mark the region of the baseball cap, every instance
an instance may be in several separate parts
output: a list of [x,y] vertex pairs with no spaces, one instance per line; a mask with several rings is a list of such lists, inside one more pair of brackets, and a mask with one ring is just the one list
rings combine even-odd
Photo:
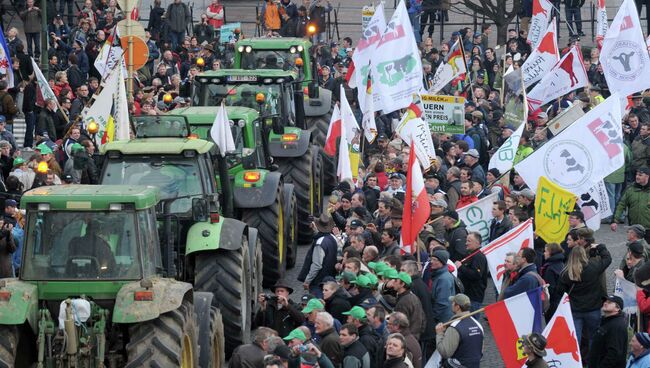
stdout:
[[399,179],[401,180],[402,178],[400,174],[395,172],[393,173],[389,176],[389,179],[395,179],[393,178]]
[[48,146],[44,144],[42,144],[36,147],[40,152],[42,154],[53,154],[53,153],[52,149]]
[[71,145],[71,152],[82,151],[84,151],[84,146],[78,143],[75,143]]
[[301,313],[306,314],[310,313],[315,310],[324,310],[324,306],[318,299],[314,298],[315,299],[310,299],[304,309],[302,309]]
[[391,267],[390,267],[379,273],[378,272],[379,276],[381,276],[388,279],[393,279],[397,278],[398,274],[398,271]]
[[304,343],[307,339],[304,333],[301,329],[297,328],[293,330],[287,336],[282,339],[288,341],[295,339],[298,339]]
[[522,196],[531,199],[535,197],[535,193],[530,189],[529,188],[525,188],[520,191],[515,191],[511,193],[516,196]]
[[365,275],[368,279],[370,282],[370,286],[376,286],[378,283],[378,279],[376,275],[372,273],[369,273]]
[[410,286],[412,282],[412,279],[410,275],[405,272],[399,272],[397,276],[397,279],[401,280],[403,282],[408,286]]
[[363,275],[360,275],[356,277],[357,278],[349,283],[351,283],[363,288],[370,288],[371,283],[369,278],[367,276]]
[[448,205],[446,201],[442,199],[437,199],[431,202],[431,206],[434,206],[446,208],[448,207]]
[[603,297],[603,302],[605,301],[609,301],[614,303],[618,305],[618,307],[622,310],[624,307],[624,302],[622,298],[618,296],[614,295],[609,295],[605,297]]
[[364,225],[364,224],[361,220],[357,219],[353,219],[350,223],[350,225],[349,225],[351,229],[354,229],[365,226]]
[[475,149],[471,149],[467,151],[466,155],[476,158],[478,158],[480,157],[479,152]]
[[5,207],[17,207],[17,202],[15,200],[11,199],[7,199],[6,201],[5,199]]
[[369,262],[367,267],[373,270],[377,273],[382,272],[389,267],[386,263],[382,262]]
[[353,317],[354,318],[362,321],[366,319],[366,310],[359,306],[354,306],[353,308],[348,311],[341,313],[344,315],[348,315]]
[[335,278],[338,280],[344,280],[348,282],[350,282],[356,279],[356,274],[352,273],[354,272],[347,271],[343,271],[340,275]]
[[16,157],[13,161],[13,166],[19,166],[25,163],[25,160],[21,157]]
[[453,302],[462,307],[466,307],[470,305],[472,303],[471,302],[468,296],[464,294],[457,294],[449,297],[449,302]]

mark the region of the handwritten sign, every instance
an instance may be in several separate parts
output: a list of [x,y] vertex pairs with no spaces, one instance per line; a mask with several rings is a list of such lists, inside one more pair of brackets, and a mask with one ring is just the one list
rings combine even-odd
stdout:
[[576,200],[575,196],[549,180],[545,176],[541,176],[539,179],[535,201],[535,219],[536,233],[549,243],[554,242],[559,243],[564,239],[569,229],[568,216],[567,212],[573,211]]

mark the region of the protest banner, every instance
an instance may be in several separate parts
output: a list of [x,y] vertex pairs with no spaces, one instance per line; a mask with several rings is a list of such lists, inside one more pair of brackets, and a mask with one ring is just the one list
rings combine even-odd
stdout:
[[623,299],[624,305],[623,312],[629,315],[632,314],[636,314],[638,306],[636,296],[637,292],[637,288],[635,284],[625,279],[621,278],[617,276],[614,289],[614,295],[621,297]]
[[483,240],[482,245],[489,243],[490,227],[490,222],[493,218],[492,211],[493,202],[498,200],[498,193],[493,193],[478,201],[457,210],[460,219],[465,223],[468,232],[477,232],[481,234]]
[[599,229],[601,224],[601,219],[609,217],[613,214],[613,210],[609,204],[609,197],[603,181],[600,181],[597,185],[591,188],[588,192],[583,194],[577,199],[577,203],[584,215],[586,225],[591,229],[595,231]]
[[421,98],[423,110],[423,120],[427,122],[432,132],[436,133],[465,134],[464,121],[465,110],[464,107],[465,100],[463,97],[430,95],[424,94]]
[[571,192],[565,190],[552,182],[543,175],[539,179],[535,200],[535,221],[536,233],[544,239],[548,243],[559,243],[563,241],[569,229],[568,217],[568,213],[574,209],[576,198]]
[[240,21],[235,23],[230,23],[222,25],[220,29],[220,44],[224,44],[237,41],[236,40],[235,31],[237,29],[241,29],[241,25]]

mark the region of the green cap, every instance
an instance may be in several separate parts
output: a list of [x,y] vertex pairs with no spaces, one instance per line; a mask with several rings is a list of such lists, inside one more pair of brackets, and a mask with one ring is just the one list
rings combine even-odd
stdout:
[[324,305],[316,298],[312,298],[314,299],[310,299],[306,306],[302,311],[303,314],[307,314],[310,313],[315,310],[324,310]]
[[13,166],[19,166],[25,163],[25,160],[21,157],[16,157],[13,161]]
[[378,283],[378,279],[376,275],[371,273],[367,273],[369,274],[364,275],[369,279],[371,287],[372,286],[376,286]]
[[355,306],[350,310],[341,314],[346,315],[347,315],[351,316],[356,319],[362,321],[366,320],[366,310],[359,306]]
[[293,330],[292,330],[289,335],[283,338],[284,340],[289,341],[294,339],[298,339],[303,343],[307,340],[306,336],[302,330],[298,328],[297,328]]
[[464,294],[457,294],[449,297],[449,301],[452,302],[456,303],[457,305],[466,307],[470,306],[471,302],[468,296]]
[[369,268],[373,270],[377,273],[381,272],[390,267],[385,263],[383,262],[369,262],[368,265]]
[[46,144],[43,143],[38,146],[35,148],[39,150],[42,155],[45,154],[53,154],[53,152],[51,148],[46,145]]
[[75,143],[71,145],[71,152],[82,151],[84,151],[84,146],[78,143]]
[[379,273],[379,276],[390,279],[396,279],[398,275],[398,271],[393,268],[387,268],[387,269]]
[[339,281],[343,279],[350,283],[355,280],[356,280],[357,275],[352,272],[348,271],[345,271],[341,273],[342,274],[338,276],[335,278]]
[[396,278],[401,280],[403,282],[408,286],[410,286],[412,282],[411,276],[408,274],[404,272],[399,272]]
[[358,275],[355,280],[351,281],[351,284],[355,284],[360,287],[365,288],[370,288],[371,282],[369,278],[367,276],[363,275]]

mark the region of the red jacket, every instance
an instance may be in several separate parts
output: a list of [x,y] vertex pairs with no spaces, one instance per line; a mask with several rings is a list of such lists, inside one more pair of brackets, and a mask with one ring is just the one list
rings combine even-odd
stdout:
[[379,186],[381,191],[387,190],[386,189],[388,185],[388,177],[386,173],[387,172],[376,172],[378,185]]
[[477,201],[478,201],[478,197],[474,195],[469,195],[471,196],[461,196],[458,201],[456,206],[456,210],[457,210],[468,205]]
[[650,298],[650,294],[641,289],[637,291],[637,302],[640,313],[645,314],[647,322],[646,328],[646,332],[650,333]]

